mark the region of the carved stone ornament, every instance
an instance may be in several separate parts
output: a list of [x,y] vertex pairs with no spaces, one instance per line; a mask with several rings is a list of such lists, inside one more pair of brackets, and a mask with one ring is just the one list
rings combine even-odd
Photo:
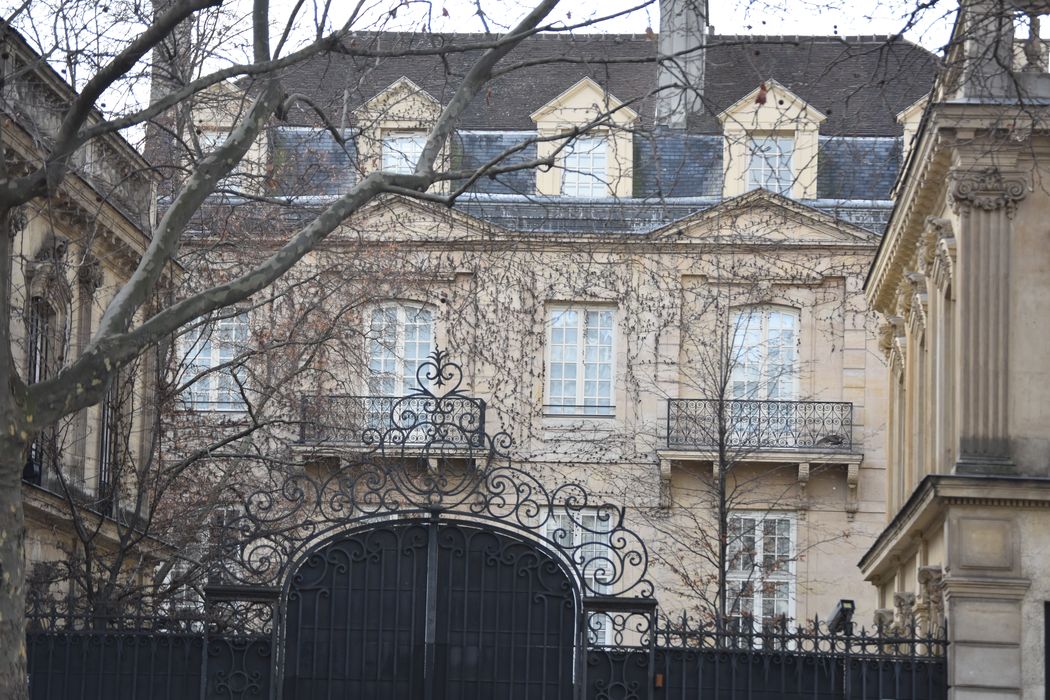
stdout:
[[956,213],[965,214],[974,208],[989,211],[1005,209],[1007,215],[1012,217],[1016,209],[1016,203],[1025,197],[1027,190],[1026,182],[1019,177],[1006,177],[996,168],[990,167],[979,171],[953,171],[951,178],[952,182],[950,187],[952,208]]
[[953,236],[952,224],[949,219],[929,215],[926,219],[921,239],[918,259],[920,271],[929,276],[932,265],[936,255],[936,250],[940,240]]

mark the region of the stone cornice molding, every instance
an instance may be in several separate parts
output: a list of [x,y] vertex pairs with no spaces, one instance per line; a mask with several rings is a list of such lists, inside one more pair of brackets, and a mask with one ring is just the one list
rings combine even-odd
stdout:
[[989,167],[981,170],[953,169],[950,174],[950,205],[957,214],[965,216],[975,209],[992,212],[1003,209],[1008,217],[1012,218],[1016,210],[1017,203],[1026,196],[1028,189],[1027,183],[1021,175],[1001,172],[997,167]]
[[927,475],[861,559],[860,566],[867,580],[878,580],[897,565],[916,546],[914,534],[928,531],[943,521],[949,507],[956,506],[1001,508],[1005,510],[1030,509],[1050,509],[1050,478],[1010,476],[975,476],[948,474]]
[[1030,581],[1026,579],[995,577],[974,577],[946,575],[942,582],[942,589],[945,600],[949,602],[954,598],[975,598],[987,600],[1022,600],[1030,587]]

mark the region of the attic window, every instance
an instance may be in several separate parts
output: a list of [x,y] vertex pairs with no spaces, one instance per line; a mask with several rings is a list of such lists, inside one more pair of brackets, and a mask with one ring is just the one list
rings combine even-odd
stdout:
[[792,156],[794,149],[794,139],[789,137],[769,137],[751,139],[747,176],[748,180],[748,190],[760,188],[786,196],[790,195],[791,188],[794,177],[792,169]]
[[571,197],[607,197],[609,193],[607,169],[607,139],[602,136],[590,136],[577,139],[567,147],[564,162],[564,172],[562,180],[562,194]]
[[403,133],[384,134],[382,141],[382,170],[398,174],[410,174],[414,172],[416,165],[422,154],[426,139],[426,135],[421,132]]

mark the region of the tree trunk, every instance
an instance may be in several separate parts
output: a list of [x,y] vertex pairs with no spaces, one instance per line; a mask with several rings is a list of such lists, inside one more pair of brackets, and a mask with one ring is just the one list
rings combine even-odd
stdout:
[[[25,637],[25,590],[26,580],[25,557],[25,529],[21,487],[21,477],[26,445],[12,436],[0,436],[0,696],[6,700],[20,700],[28,697]],[[9,418],[3,424],[10,425],[14,422]]]

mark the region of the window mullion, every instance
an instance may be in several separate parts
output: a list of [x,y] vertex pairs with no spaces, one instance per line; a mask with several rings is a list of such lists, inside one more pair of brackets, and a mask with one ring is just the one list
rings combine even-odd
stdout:
[[[586,308],[581,308],[578,313],[578,317],[580,321],[577,328],[577,345],[578,349],[577,358],[577,380],[576,384],[577,400],[577,405],[583,407],[586,401],[586,360],[587,348],[586,344],[588,317]],[[582,411],[586,414],[587,410],[585,406]]]

